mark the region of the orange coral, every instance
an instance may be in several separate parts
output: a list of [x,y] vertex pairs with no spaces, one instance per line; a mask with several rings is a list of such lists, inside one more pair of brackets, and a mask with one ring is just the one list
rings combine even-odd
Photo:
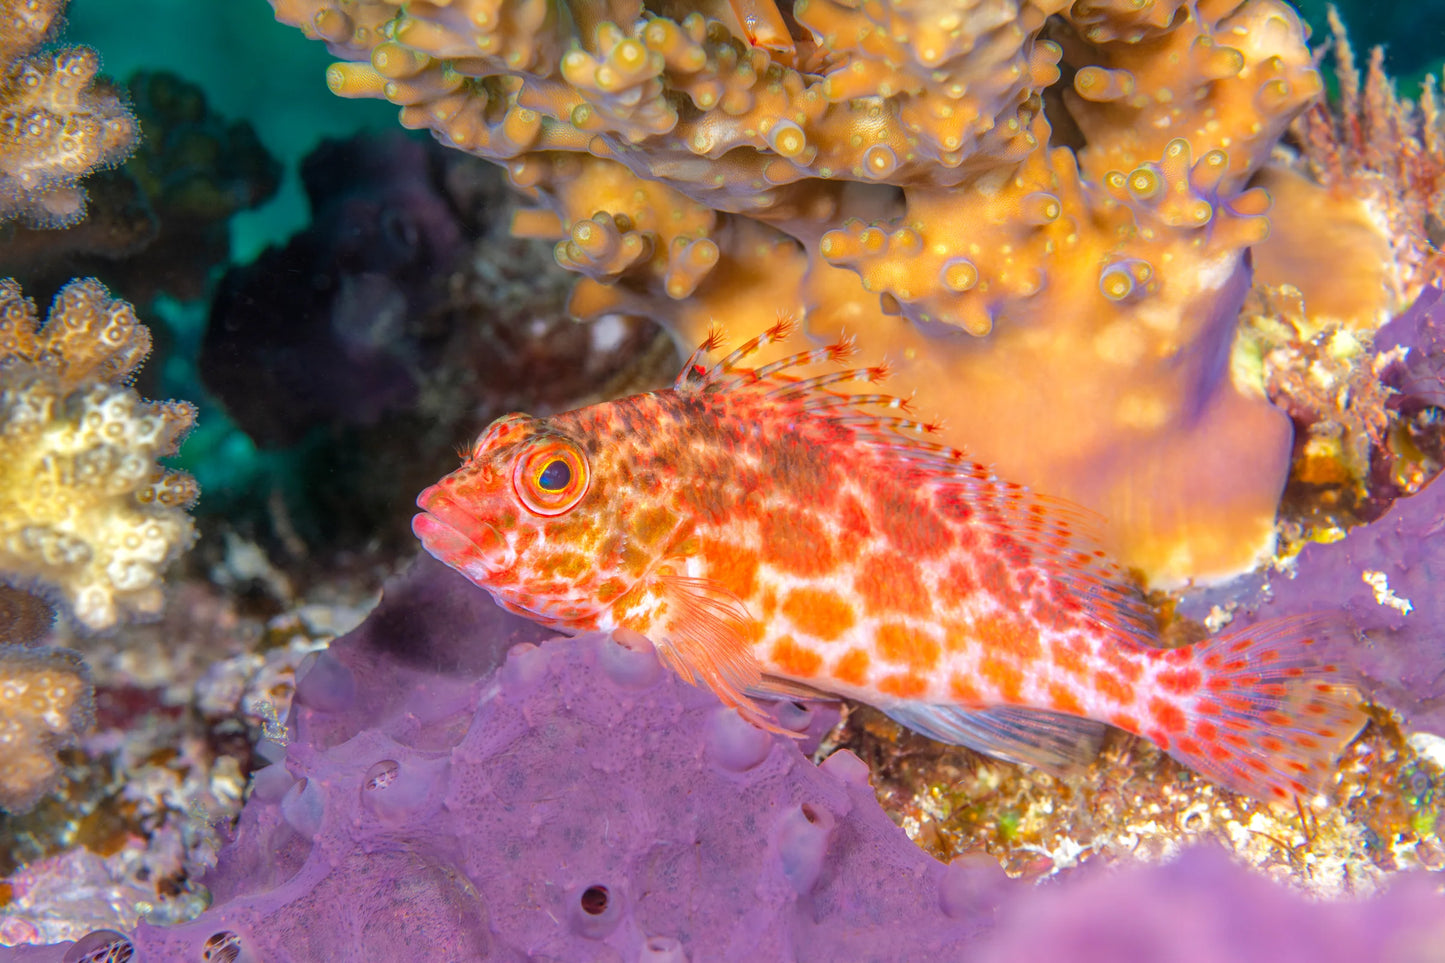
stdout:
[[113,90],[94,81],[100,63],[96,52],[82,45],[45,51],[36,49],[49,37],[65,5],[65,0],[21,0],[0,10],[0,223],[18,217],[38,227],[56,227],[71,224],[84,216],[85,194],[77,179],[94,169],[119,163],[130,152],[138,132],[137,123]]
[[0,647],[0,808],[13,812],[27,810],[54,784],[60,769],[54,752],[70,744],[89,726],[91,718],[91,691],[87,672],[78,655],[69,650],[8,645]]
[[1096,508],[1110,518],[1110,548],[1161,584],[1246,568],[1269,547],[1289,452],[1289,424],[1256,386],[1235,386],[1227,362],[1249,274],[1244,252],[1267,234],[1267,196],[1247,187],[1291,121],[1322,89],[1299,19],[1281,0],[1009,0],[953,5],[847,0],[703,3],[689,13],[661,0],[562,5],[539,0],[273,0],[278,17],[325,41],[340,58],[328,81],[343,96],[384,97],[400,106],[403,125],[430,129],[443,141],[506,164],[512,181],[544,209],[518,220],[519,231],[558,238],[558,261],[582,274],[571,307],[584,319],[623,310],[662,320],[689,346],[715,318],[736,338],[757,333],[783,309],[797,312],[817,338],[848,330],[869,356],[888,355],[921,409],[944,416],[946,438],[1016,479]]
[[125,384],[150,350],[151,336],[126,302],[111,299],[105,288],[94,279],[71,282],[58,294],[43,328],[34,307],[12,280],[0,281],[0,579],[58,594],[66,600],[77,620],[90,629],[105,629],[128,617],[156,614],[161,606],[161,570],[194,540],[194,528],[186,511],[198,493],[191,476],[161,467],[155,459],[172,455],[194,420],[195,409],[185,401],[146,402]]

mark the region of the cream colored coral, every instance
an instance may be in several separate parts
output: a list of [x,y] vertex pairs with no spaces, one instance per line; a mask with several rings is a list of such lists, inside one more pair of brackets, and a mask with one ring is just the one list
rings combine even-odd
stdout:
[[76,737],[89,726],[91,716],[90,687],[84,665],[76,654],[68,650],[34,649],[16,645],[0,647],[0,808],[15,812],[27,809],[54,783],[60,769],[54,751],[74,742]]
[[155,459],[173,454],[196,414],[187,402],[146,402],[125,384],[150,347],[149,335],[127,303],[111,299],[97,280],[71,282],[57,297],[45,326],[39,328],[34,306],[12,281],[0,282],[0,578],[60,595],[83,626],[97,630],[160,611],[163,569],[194,540],[193,525],[185,511],[197,494],[191,477],[159,466]]
[[84,216],[85,192],[77,180],[92,170],[120,162],[131,151],[138,133],[138,124],[113,90],[94,83],[100,60],[94,50],[81,46],[45,51],[36,49],[48,38],[65,5],[65,0],[15,0],[0,7],[0,223],[17,217],[42,227],[65,226]]

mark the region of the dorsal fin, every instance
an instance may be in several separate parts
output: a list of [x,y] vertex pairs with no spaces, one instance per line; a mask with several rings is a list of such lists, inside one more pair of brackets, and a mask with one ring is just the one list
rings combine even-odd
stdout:
[[853,339],[845,337],[832,344],[799,352],[756,368],[744,368],[741,363],[771,344],[783,342],[795,333],[799,324],[789,316],[781,316],[777,322],[709,367],[702,360],[724,343],[721,330],[713,327],[675,381],[676,390],[701,393],[756,392],[795,407],[800,416],[813,417],[849,431],[853,439],[892,460],[906,476],[933,487],[940,508],[965,518],[969,524],[988,526],[1004,545],[1013,545],[1081,604],[1084,612],[1114,634],[1139,645],[1157,645],[1155,615],[1127,574],[1098,548],[1101,516],[1066,499],[1032,492],[1028,487],[999,479],[988,466],[971,460],[963,451],[929,438],[939,431],[939,424],[884,413],[911,410],[910,400],[878,392],[850,394],[833,388],[848,382],[880,383],[889,375],[888,365],[845,369],[805,378],[790,376],[789,370],[845,361],[857,351]]

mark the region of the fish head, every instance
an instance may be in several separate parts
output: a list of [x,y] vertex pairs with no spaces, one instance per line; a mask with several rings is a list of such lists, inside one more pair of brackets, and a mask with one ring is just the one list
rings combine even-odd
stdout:
[[636,527],[635,515],[657,495],[640,490],[617,465],[626,456],[585,410],[547,418],[512,413],[497,420],[476,439],[460,468],[420,493],[412,528],[428,552],[488,591],[505,607],[552,626],[576,631],[610,627],[603,613],[644,579],[654,557],[631,529]]

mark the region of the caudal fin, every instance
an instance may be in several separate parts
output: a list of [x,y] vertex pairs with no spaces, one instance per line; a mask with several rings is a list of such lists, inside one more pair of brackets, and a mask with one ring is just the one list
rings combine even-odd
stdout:
[[1353,642],[1353,631],[1342,615],[1293,616],[1230,631],[1179,652],[1180,667],[1160,674],[1165,686],[1182,676],[1195,683],[1192,699],[1182,690],[1179,705],[1188,707],[1180,734],[1168,738],[1167,749],[1175,758],[1229,789],[1269,801],[1286,801],[1318,792],[1334,769],[1336,758],[1367,722],[1359,698],[1339,660],[1343,647]]

